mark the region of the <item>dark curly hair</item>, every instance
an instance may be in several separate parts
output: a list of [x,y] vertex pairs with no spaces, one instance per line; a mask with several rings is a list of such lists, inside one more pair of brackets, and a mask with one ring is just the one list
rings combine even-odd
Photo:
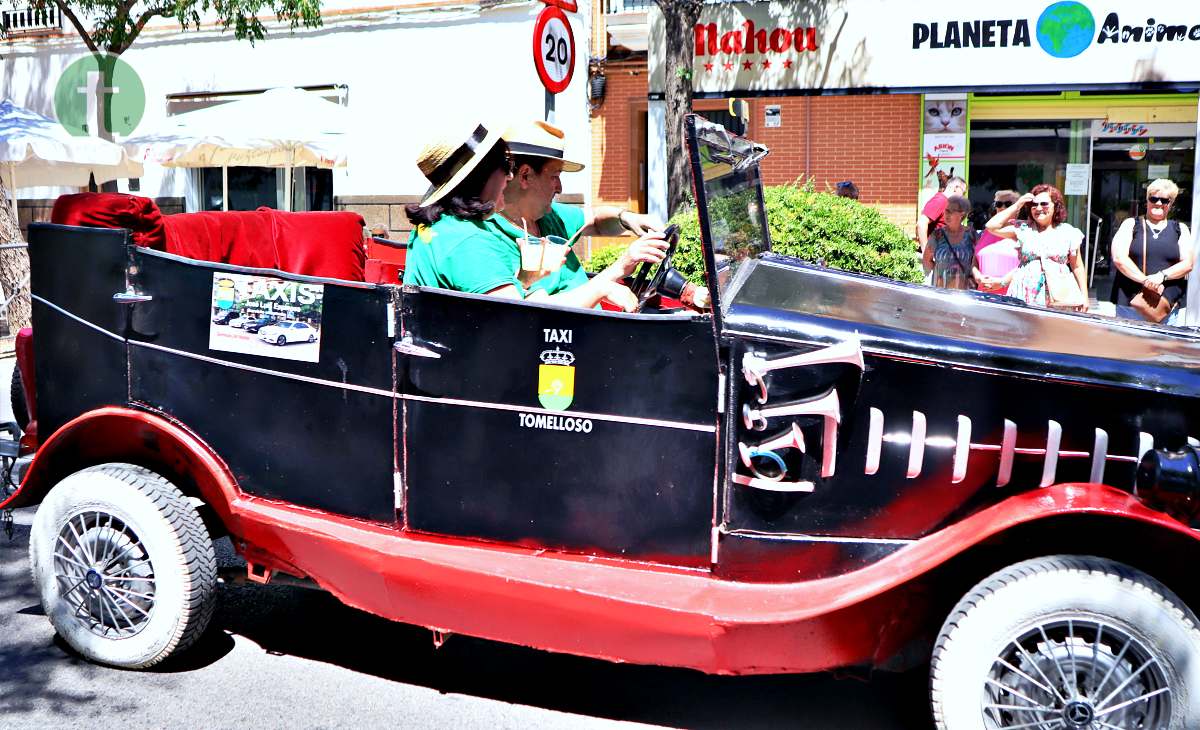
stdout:
[[1048,193],[1054,206],[1054,211],[1052,221],[1052,226],[1056,226],[1064,222],[1067,216],[1067,211],[1064,199],[1060,190],[1055,186],[1048,184],[1040,184],[1033,187],[1029,192],[1035,196],[1042,193]]
[[493,148],[488,151],[472,172],[449,193],[438,201],[429,205],[410,204],[405,206],[406,215],[413,225],[433,225],[446,213],[462,219],[481,221],[490,216],[495,210],[495,202],[482,200],[480,196],[490,177],[497,170],[512,171],[508,145],[500,139]]

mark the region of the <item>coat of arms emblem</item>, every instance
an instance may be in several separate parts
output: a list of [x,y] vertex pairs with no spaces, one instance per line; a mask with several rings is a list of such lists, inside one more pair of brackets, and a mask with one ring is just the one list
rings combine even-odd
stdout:
[[573,400],[574,384],[574,355],[570,352],[555,348],[556,349],[542,351],[540,355],[538,386],[538,399],[545,408],[552,410],[564,410],[569,407]]

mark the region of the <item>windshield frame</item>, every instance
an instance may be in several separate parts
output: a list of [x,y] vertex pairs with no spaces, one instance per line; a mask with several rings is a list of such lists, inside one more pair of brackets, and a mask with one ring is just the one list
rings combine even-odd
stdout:
[[[740,269],[747,268],[740,264],[725,263],[722,269],[718,269],[709,208],[710,203],[705,185],[703,164],[700,157],[701,135],[705,137],[705,143],[711,143],[712,135],[719,135],[729,142],[728,154],[736,160],[730,170],[751,170],[754,174],[755,194],[761,217],[760,224],[762,240],[758,255],[772,251],[759,161],[769,152],[766,147],[728,132],[723,126],[709,121],[696,114],[688,114],[685,118],[685,134],[689,163],[691,168],[694,197],[699,221],[706,273],[706,279],[712,303],[712,311],[719,329],[725,313],[725,300],[731,300],[736,283],[743,280]],[[756,260],[752,257],[747,263]],[[712,178],[720,179],[723,175]]]

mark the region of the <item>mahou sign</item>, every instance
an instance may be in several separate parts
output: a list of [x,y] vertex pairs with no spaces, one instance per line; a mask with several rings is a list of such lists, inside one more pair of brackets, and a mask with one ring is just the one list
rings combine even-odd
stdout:
[[[1200,82],[1200,4],[1192,0],[1159,0],[1135,16],[1121,0],[1009,0],[1001,6],[941,1],[918,3],[889,0],[841,0],[838,4],[816,0],[773,1],[750,3],[705,3],[691,37],[693,88],[698,97],[774,95],[787,92],[873,90],[896,92],[990,90],[1142,89],[1147,86],[1188,88]],[[656,5],[650,6],[650,95],[663,94],[667,77],[681,70],[665,68],[665,23]],[[1013,74],[1019,68],[1037,68],[1037,74]]]
[[721,33],[716,22],[695,25],[695,57],[706,56],[756,54],[785,54],[791,51],[800,52],[817,51],[817,29],[813,27],[779,28],[756,28],[754,20],[746,20],[742,28]]

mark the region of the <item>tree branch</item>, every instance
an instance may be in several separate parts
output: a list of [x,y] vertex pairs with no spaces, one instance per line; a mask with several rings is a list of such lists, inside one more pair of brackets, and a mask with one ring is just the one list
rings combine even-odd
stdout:
[[169,17],[169,8],[163,7],[157,8],[150,8],[141,15],[135,23],[132,33],[128,36],[120,51],[117,54],[122,53],[130,47],[141,32],[150,19],[156,16]]
[[67,17],[90,51],[94,54],[99,54],[100,52],[90,34],[84,27],[79,19],[64,0],[54,0],[55,4],[63,15]]

